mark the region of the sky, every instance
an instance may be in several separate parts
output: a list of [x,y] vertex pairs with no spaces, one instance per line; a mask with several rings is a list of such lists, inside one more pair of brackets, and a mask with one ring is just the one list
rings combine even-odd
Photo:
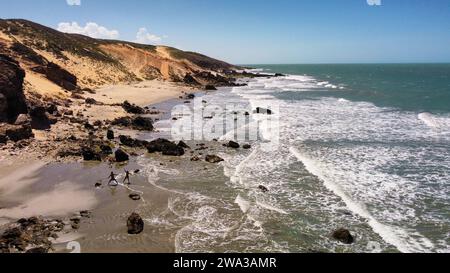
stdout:
[[390,63],[413,62],[450,62],[450,0],[1,0],[0,19],[17,18],[27,19],[62,31],[79,33],[98,38],[117,39],[149,44],[157,44],[173,46],[185,50],[198,52],[236,64],[340,63]]

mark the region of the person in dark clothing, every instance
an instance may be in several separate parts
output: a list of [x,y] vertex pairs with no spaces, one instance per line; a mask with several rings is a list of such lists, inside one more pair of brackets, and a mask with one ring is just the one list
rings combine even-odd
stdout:
[[130,175],[131,175],[129,171],[127,170],[125,170],[125,173],[126,175],[123,181],[124,184],[126,180],[127,182],[128,186],[129,185],[131,184],[130,179]]
[[110,178],[108,185],[113,186],[117,186],[118,184],[118,182],[116,178],[116,174],[113,173],[115,172],[111,172],[110,176],[109,174],[109,180]]

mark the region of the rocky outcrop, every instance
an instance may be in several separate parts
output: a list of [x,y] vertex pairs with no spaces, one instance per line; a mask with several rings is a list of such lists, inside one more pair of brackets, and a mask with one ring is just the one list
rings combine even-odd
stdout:
[[124,117],[118,118],[112,121],[111,124],[112,125],[124,127],[130,127],[135,130],[138,130],[153,131],[154,127],[153,126],[153,122],[151,118],[141,117],[142,116],[138,116],[133,118],[129,117]]
[[76,90],[78,88],[77,83],[77,77],[71,73],[54,63],[50,62],[45,66],[38,66],[33,68],[32,70],[37,73],[44,74],[48,80],[69,91]]
[[185,154],[184,148],[168,140],[164,139],[157,139],[147,144],[147,149],[149,153],[153,153],[160,152],[164,155],[169,156],[181,156]]
[[126,101],[122,104],[122,108],[128,113],[133,114],[144,114],[146,110],[134,104],[132,104],[127,101]]
[[98,152],[93,149],[89,147],[83,147],[82,150],[82,155],[84,160],[87,161],[101,161],[101,156],[100,152]]
[[48,116],[46,107],[42,106],[33,106],[30,110],[31,123],[31,127],[34,129],[41,130],[45,130],[50,128],[52,123]]
[[145,146],[149,143],[147,141],[143,141],[129,137],[129,136],[122,135],[120,136],[119,137],[120,143],[125,146],[130,147],[136,148],[147,147]]
[[142,233],[142,232],[144,229],[144,222],[140,215],[136,213],[132,213],[130,217],[128,218],[127,222],[128,234],[136,235]]
[[186,74],[183,80],[184,83],[189,85],[193,85],[197,86],[201,84],[190,74]]
[[19,65],[19,63],[6,55],[0,54],[0,122],[14,122],[19,114],[27,114],[27,106],[23,90],[23,85],[25,74],[24,70]]
[[0,126],[0,143],[6,143],[7,139],[15,142],[22,140],[27,139],[34,137],[30,124],[18,125],[4,124]]

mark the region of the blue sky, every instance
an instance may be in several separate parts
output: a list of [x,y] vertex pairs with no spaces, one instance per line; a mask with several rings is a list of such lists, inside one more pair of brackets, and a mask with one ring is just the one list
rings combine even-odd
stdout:
[[0,0],[2,8],[0,14],[0,18],[25,18],[60,30],[80,32],[100,37],[169,45],[202,53],[237,64],[302,63],[416,62],[450,62],[450,0],[381,0],[381,6],[369,6],[366,0],[126,0]]

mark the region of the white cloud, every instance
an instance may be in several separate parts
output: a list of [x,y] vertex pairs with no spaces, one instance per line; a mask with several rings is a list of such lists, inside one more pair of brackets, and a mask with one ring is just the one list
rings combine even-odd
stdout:
[[76,22],[68,23],[70,22],[60,22],[58,26],[57,30],[62,32],[80,34],[92,37],[92,38],[111,39],[115,39],[119,38],[120,34],[117,30],[110,30],[103,26],[98,25],[98,24],[93,22],[89,22],[83,27]]
[[149,33],[147,29],[144,27],[143,27],[139,29],[136,35],[136,39],[134,42],[143,44],[156,43],[161,41],[162,39],[162,38],[156,35]]
[[66,0],[67,4],[71,6],[80,6],[81,4],[81,0]]

